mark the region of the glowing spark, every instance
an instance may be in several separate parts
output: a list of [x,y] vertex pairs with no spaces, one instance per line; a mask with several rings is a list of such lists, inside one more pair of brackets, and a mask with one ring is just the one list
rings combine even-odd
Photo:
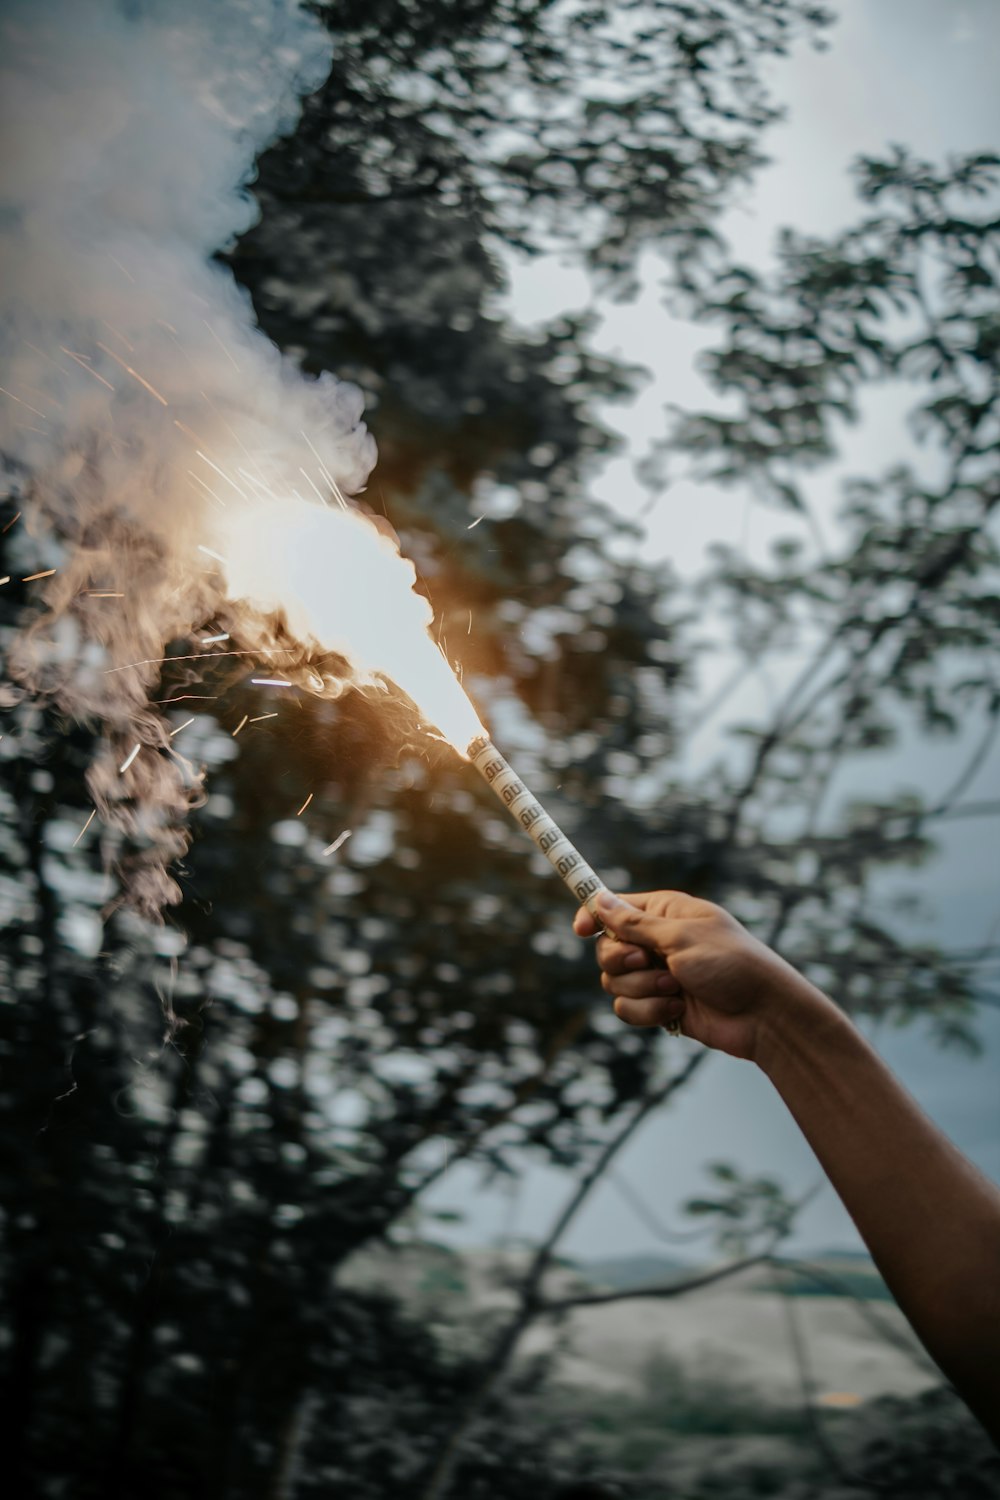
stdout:
[[109,258],[112,262],[127,279],[134,284],[135,279],[127,269],[117,258],[109,253]]
[[229,633],[221,633],[215,635],[203,638],[200,644],[203,646],[216,643],[230,639]]
[[36,387],[28,386],[26,389],[40,399],[53,405],[60,410],[65,409],[62,403],[52,396]]
[[238,726],[236,728],[232,733],[232,737],[236,737],[247,723],[248,721],[248,715],[244,715]]
[[273,493],[266,483],[243,467],[238,467],[236,472],[252,486],[257,493],[262,495],[269,499],[274,499]]
[[237,362],[235,358],[223,342],[215,330],[207,320],[203,320],[210,333],[219,345],[236,370],[241,373],[241,367]]
[[322,476],[329,486],[332,492],[336,492],[337,488],[336,483],[305,431],[302,431],[302,436],[316,458]]
[[23,406],[43,420],[48,420],[46,414],[39,411],[28,403],[22,400],[5,388],[0,387],[0,393],[6,395],[18,404]]
[[220,507],[226,508],[226,504],[218,494],[198,475],[193,470],[188,470],[190,477],[217,502]]
[[[204,660],[205,652],[195,653],[147,659],[105,670],[104,675],[110,675],[140,667],[144,665],[163,664],[170,662],[186,660]],[[212,657],[259,655],[263,653],[271,654],[276,652],[286,654],[292,653],[294,648],[262,648],[252,650],[238,650],[208,653]]]
[[193,716],[168,734],[168,738],[172,738],[179,734],[183,730],[188,727],[195,721]]
[[277,712],[272,712],[251,718],[246,722],[253,723],[260,722],[278,716]]
[[22,578],[22,582],[34,581],[54,575],[58,570],[54,568],[50,568]]
[[476,518],[467,528],[469,530],[473,529],[479,525],[486,517],[485,513]]
[[117,389],[103,376],[97,371],[92,368],[85,358],[63,346],[59,346],[62,352],[75,361],[84,371],[92,376],[108,389],[113,392]]
[[311,477],[305,469],[300,466],[299,471],[313,490],[317,497],[324,505],[328,505],[328,501],[322,494]]
[[137,742],[120,767],[119,775],[124,774],[134,762],[139,754],[141,749],[141,744]]
[[347,502],[343,494],[335,480],[331,477],[329,481],[334,495],[342,509],[346,511],[349,509]]
[[96,814],[96,808],[91,811],[88,818],[78,834],[71,847],[75,848],[80,842],[89,828]]
[[473,615],[471,608],[470,607],[468,614],[468,623],[467,634],[471,635]]
[[100,341],[96,341],[99,348],[117,363],[133,378],[141,385],[156,399],[165,407],[169,405],[168,401],[146,380],[131,366]]
[[105,320],[101,318],[102,325],[115,337],[120,341],[129,352],[134,352],[134,346],[118,330]]
[[181,421],[174,419],[174,424],[178,429],[192,440],[196,445],[205,446],[205,440],[198,435],[194,431]]
[[12,576],[8,575],[0,579],[0,586],[3,586],[7,584],[11,581],[11,577]]
[[199,543],[196,549],[211,557],[222,564],[226,565],[227,559],[217,552]]
[[237,492],[244,500],[248,499],[247,495],[235,481],[220,468],[199,448],[196,450],[197,456],[205,462],[223,479],[234,488]]
[[337,852],[352,835],[352,830],[345,830],[338,836],[336,840],[322,851],[323,856],[325,857]]
[[289,687],[293,684],[287,680],[279,679],[273,679],[257,678],[255,677],[250,679],[252,684],[279,687]]
[[296,814],[296,817],[301,816],[303,812],[307,809],[314,797],[314,793],[311,792],[306,799]]
[[87,597],[100,598],[124,598],[124,592],[108,591],[103,591],[90,589],[82,591]]

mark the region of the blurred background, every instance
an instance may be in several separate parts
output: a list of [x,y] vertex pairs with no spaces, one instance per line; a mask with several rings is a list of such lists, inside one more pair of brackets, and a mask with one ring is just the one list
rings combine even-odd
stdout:
[[[1000,746],[998,555],[1000,314],[995,5],[904,0],[618,0],[345,0],[312,6],[330,46],[331,71],[254,164],[255,221],[214,256],[288,361],[358,383],[380,455],[363,500],[392,523],[434,609],[438,636],[505,752],[612,887],[680,887],[724,903],[847,1008],[958,1146],[1000,1181]],[[13,1494],[109,1497],[598,1497],[1000,1494],[998,1462],[915,1342],[784,1108],[749,1065],[622,1027],[609,1012],[562,886],[475,776],[408,713],[357,691],[329,702],[251,684],[249,670],[199,661],[178,636],[153,696],[206,780],[175,875],[183,898],[157,922],[119,899],[150,837],[139,824],[101,835],[84,780],[107,726],[69,716],[53,695],[7,686],[0,725],[0,1119],[2,1340]],[[47,606],[35,582],[73,539],[31,529],[32,475],[5,461],[0,629],[5,658]],[[159,9],[154,3],[109,8],[133,28]],[[222,28],[212,66],[228,67]]]

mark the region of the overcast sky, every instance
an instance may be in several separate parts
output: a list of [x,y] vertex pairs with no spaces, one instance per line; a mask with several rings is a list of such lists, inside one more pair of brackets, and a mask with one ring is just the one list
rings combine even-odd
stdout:
[[[1000,4],[991,0],[833,0],[841,18],[822,54],[803,47],[771,67],[772,84],[789,117],[766,141],[773,161],[726,219],[725,230],[741,258],[765,264],[779,225],[820,233],[836,230],[855,215],[847,166],[856,153],[878,153],[895,141],[928,156],[1000,146],[996,61],[1000,54]],[[650,1123],[622,1157],[620,1173],[666,1224],[684,1228],[676,1207],[702,1188],[704,1162],[729,1158],[748,1171],[779,1175],[794,1193],[822,1179],[821,1171],[771,1087],[752,1066],[718,1054],[676,1106]],[[649,499],[633,478],[632,463],[662,430],[662,407],[670,401],[695,405],[705,393],[693,363],[706,335],[669,317],[660,305],[655,264],[650,263],[649,287],[638,303],[608,310],[599,345],[649,368],[650,382],[634,405],[607,414],[628,440],[627,454],[607,465],[594,490],[633,517]],[[880,1049],[928,1111],[989,1174],[1000,1182],[1000,1009],[983,1008],[980,1023],[985,1050],[979,1061],[937,1051],[920,1028],[874,1035]],[[915,877],[928,905],[923,920],[942,941],[959,945],[978,943],[1000,931],[1000,860],[997,824],[952,824],[937,859]],[[660,500],[645,519],[644,558],[669,558],[684,576],[696,575],[709,542],[746,539],[757,553],[790,519],[747,509],[742,499],[680,484]],[[456,1243],[483,1244],[503,1233],[540,1235],[571,1186],[561,1174],[533,1168],[510,1195],[482,1189],[474,1172],[460,1167],[435,1192],[436,1205],[463,1209],[467,1222],[448,1234]],[[581,1258],[663,1251],[683,1254],[685,1248],[663,1242],[629,1207],[620,1187],[607,1182],[577,1221],[563,1247]],[[909,743],[853,772],[868,790],[909,785],[932,796],[957,775],[964,747]],[[552,260],[514,268],[512,305],[523,322],[549,318],[554,305],[579,306],[590,300],[586,279],[572,267]],[[889,465],[905,442],[898,399],[888,395],[849,436],[847,455],[851,468],[876,472]],[[796,1249],[859,1248],[859,1237],[831,1190],[825,1187],[803,1216]],[[993,755],[967,793],[976,797],[1000,797],[1000,754]],[[816,491],[825,526],[833,526],[834,486],[829,480]],[[696,750],[710,755],[721,725]]]

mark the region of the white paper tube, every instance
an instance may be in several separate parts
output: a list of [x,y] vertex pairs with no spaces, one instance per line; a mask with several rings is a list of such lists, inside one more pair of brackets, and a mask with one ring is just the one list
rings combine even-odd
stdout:
[[585,904],[594,913],[594,897],[607,887],[510,766],[491,741],[483,738],[471,742],[467,752],[470,760],[515,820],[530,836],[581,905]]

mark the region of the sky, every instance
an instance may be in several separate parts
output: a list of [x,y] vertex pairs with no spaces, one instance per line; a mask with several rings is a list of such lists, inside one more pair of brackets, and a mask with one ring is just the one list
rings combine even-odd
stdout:
[[[840,18],[823,53],[803,46],[770,66],[772,86],[788,115],[764,143],[773,160],[727,215],[722,228],[742,259],[766,266],[779,225],[824,234],[845,225],[855,214],[848,167],[852,158],[899,142],[928,157],[1000,146],[1000,95],[996,87],[996,59],[1000,54],[1000,4],[985,0],[834,0]],[[752,1065],[716,1054],[674,1106],[653,1119],[623,1153],[614,1180],[602,1184],[563,1241],[563,1251],[583,1259],[661,1252],[698,1258],[704,1248],[663,1238],[657,1230],[685,1229],[679,1205],[704,1188],[704,1163],[728,1159],[748,1173],[777,1176],[795,1197],[824,1182],[822,1171],[770,1084]],[[704,331],[673,319],[661,305],[655,266],[649,263],[646,290],[633,304],[606,309],[598,347],[648,367],[650,377],[638,401],[604,415],[626,437],[626,453],[606,464],[594,492],[631,518],[640,515],[649,497],[634,478],[633,463],[662,429],[662,408],[670,402],[694,405],[708,394],[696,370],[697,353],[709,342]],[[983,1006],[977,1023],[984,1050],[978,1059],[936,1049],[923,1028],[870,1031],[876,1046],[929,1114],[984,1171],[1000,1182],[1000,1009]],[[953,823],[940,838],[938,855],[915,877],[925,900],[921,929],[949,945],[975,945],[1000,934],[1000,855],[996,824]],[[744,539],[755,556],[794,523],[728,494],[681,482],[644,514],[640,557],[670,560],[682,577],[695,578],[711,542]],[[442,1181],[430,1200],[435,1207],[461,1210],[465,1222],[433,1233],[456,1244],[479,1245],[510,1235],[541,1236],[573,1186],[567,1175],[536,1166],[509,1191],[485,1190],[475,1170],[460,1165]],[[930,744],[909,737],[889,755],[868,758],[841,787],[841,794],[906,786],[933,796],[951,784],[968,753],[968,743]],[[579,269],[553,258],[511,267],[513,312],[524,323],[548,319],[554,308],[588,305],[591,290]],[[869,405],[866,421],[845,435],[845,463],[857,471],[879,471],[906,449],[899,399],[890,394]],[[792,1247],[799,1253],[862,1248],[855,1229],[830,1187],[824,1184],[801,1216]],[[977,799],[1000,797],[1000,746],[966,792]],[[834,534],[835,473],[814,493],[823,526]],[[763,711],[761,683],[750,678],[738,712]],[[712,755],[724,725],[714,724],[692,749],[699,756]],[[647,1203],[657,1229],[629,1208],[629,1188]]]

